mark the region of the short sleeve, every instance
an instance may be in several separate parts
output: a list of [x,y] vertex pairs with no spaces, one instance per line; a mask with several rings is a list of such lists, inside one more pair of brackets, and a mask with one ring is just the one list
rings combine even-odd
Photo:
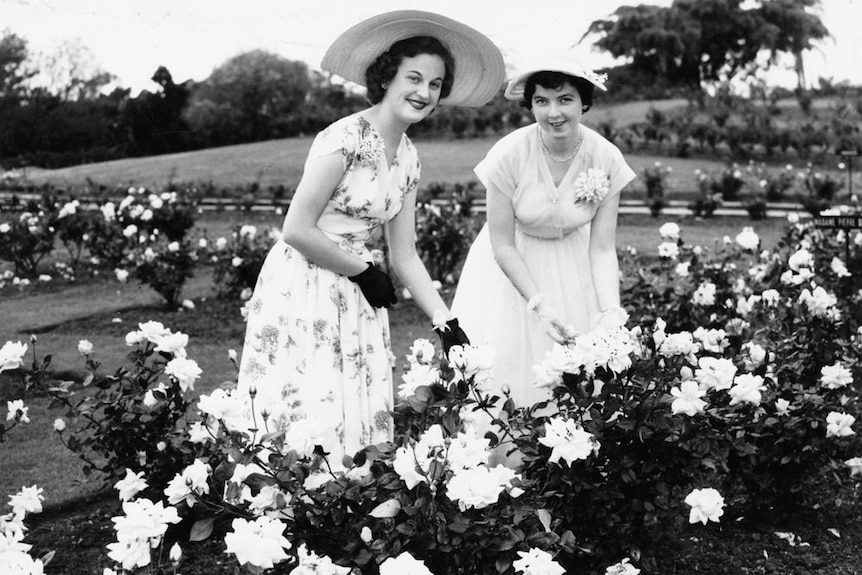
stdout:
[[607,167],[610,181],[610,192],[607,196],[611,197],[618,195],[625,186],[635,179],[636,175],[632,168],[628,165],[620,150],[616,146],[609,144]]
[[340,153],[343,161],[343,166],[346,170],[348,164],[348,158],[352,158],[358,145],[359,132],[357,124],[340,121],[329,126],[317,134],[309,151],[306,162],[336,153]]
[[480,163],[474,168],[474,172],[486,189],[492,186],[510,199],[514,196],[517,184],[517,167],[519,162],[511,144],[511,140],[504,138],[495,144]]
[[417,191],[421,175],[421,163],[416,149],[408,139],[405,148],[409,155],[409,159],[407,165],[406,184],[404,188],[404,194],[408,194]]

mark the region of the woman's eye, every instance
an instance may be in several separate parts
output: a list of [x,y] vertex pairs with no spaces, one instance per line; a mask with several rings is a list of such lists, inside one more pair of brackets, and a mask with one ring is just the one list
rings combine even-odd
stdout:
[[436,90],[440,90],[442,86],[442,82],[438,82],[436,81],[431,83],[431,88],[436,91]]

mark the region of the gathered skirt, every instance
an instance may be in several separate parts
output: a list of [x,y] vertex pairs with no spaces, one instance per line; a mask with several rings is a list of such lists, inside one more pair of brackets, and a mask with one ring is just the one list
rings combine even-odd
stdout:
[[364,297],[357,285],[346,277],[312,263],[296,250],[279,240],[269,252],[260,272],[252,298],[247,304],[248,314],[238,382],[238,393],[247,394],[253,390],[254,419],[261,432],[284,430],[288,447],[307,454],[318,444],[330,453],[329,462],[339,468],[344,456],[351,456],[362,447],[392,439],[393,382],[390,337],[387,309],[374,309]]
[[[548,390],[534,387],[534,366],[543,361],[554,343],[543,329],[535,312],[527,310],[525,301],[494,259],[486,223],[472,245],[462,271],[451,309],[473,345],[489,345],[493,349],[494,361],[491,380],[488,384],[495,393],[508,388],[517,406],[527,406],[551,397]],[[587,333],[599,315],[598,302],[593,285],[589,256],[590,225],[586,225],[559,239],[547,239],[528,235],[516,229],[515,242],[539,290],[545,295],[546,301],[556,309],[564,322],[574,327],[578,333]]]

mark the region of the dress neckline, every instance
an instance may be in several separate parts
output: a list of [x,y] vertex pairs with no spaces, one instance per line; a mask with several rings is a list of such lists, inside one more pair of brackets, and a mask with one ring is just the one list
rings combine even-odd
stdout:
[[[583,141],[558,183],[554,181],[549,162],[549,158],[546,157],[541,144],[539,133],[540,128],[537,123],[534,141],[534,148],[536,152],[541,158],[541,167],[554,192],[558,192],[563,185],[569,178],[574,170],[575,165],[579,163],[582,156],[584,146]],[[583,131],[583,125],[579,128]]]
[[376,127],[360,112],[357,115],[360,120],[367,126],[369,130],[373,132],[376,138],[380,140],[382,148],[381,149],[381,158],[385,167],[387,172],[391,173],[398,164],[397,160],[398,160],[406,137],[406,133],[402,132],[397,146],[393,155],[392,162],[389,161],[386,155],[387,148],[385,139]]

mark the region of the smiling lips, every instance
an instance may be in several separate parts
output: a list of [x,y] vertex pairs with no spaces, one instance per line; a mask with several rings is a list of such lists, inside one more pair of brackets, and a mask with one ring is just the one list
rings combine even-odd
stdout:
[[414,108],[418,110],[422,110],[430,104],[430,102],[408,98],[407,99],[408,103],[410,103]]

